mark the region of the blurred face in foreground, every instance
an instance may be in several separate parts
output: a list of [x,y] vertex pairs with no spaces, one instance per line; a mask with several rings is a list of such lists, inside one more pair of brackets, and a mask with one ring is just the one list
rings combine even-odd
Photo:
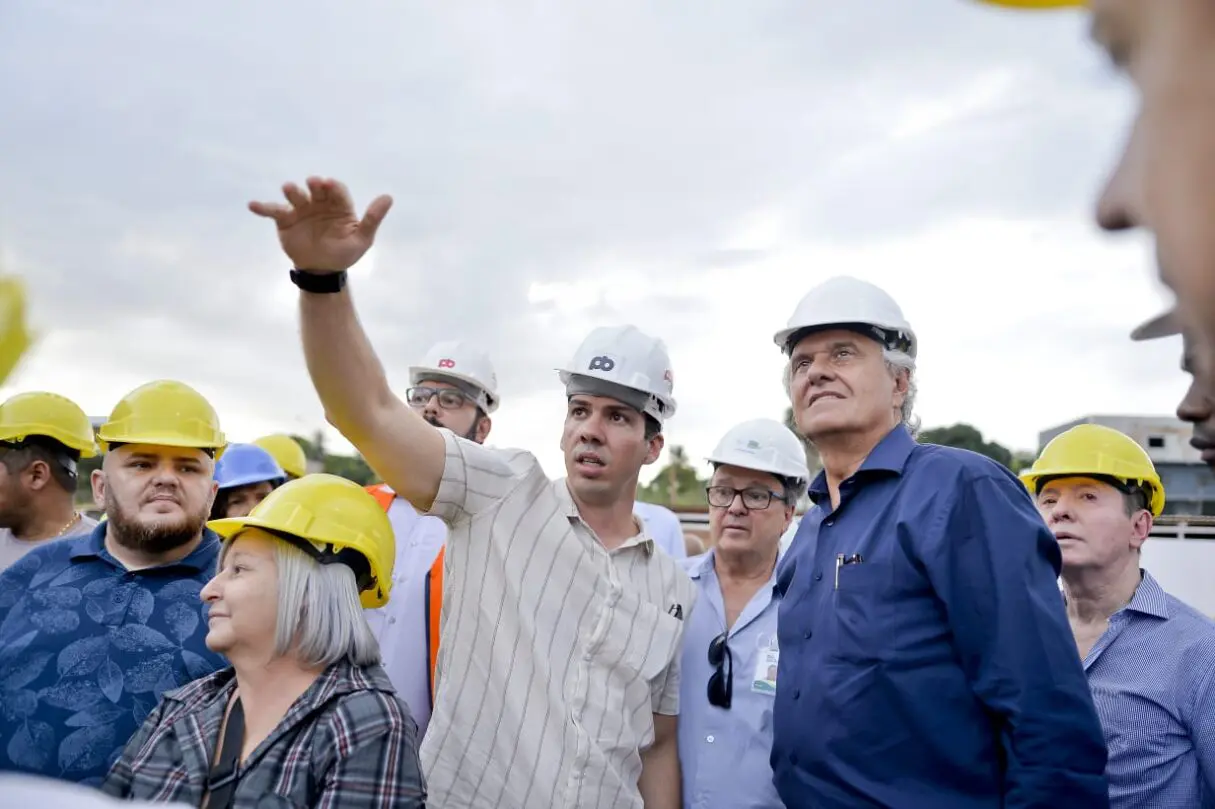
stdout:
[[1139,94],[1138,110],[1121,157],[1098,204],[1098,222],[1108,230],[1143,228],[1155,235],[1160,278],[1176,295],[1183,320],[1208,339],[1215,334],[1215,3],[1210,0],[1090,0],[1093,38],[1109,55],[1114,64],[1132,80]]

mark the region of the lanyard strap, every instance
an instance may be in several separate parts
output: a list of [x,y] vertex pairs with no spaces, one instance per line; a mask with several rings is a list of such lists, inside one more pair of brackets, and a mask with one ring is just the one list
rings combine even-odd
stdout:
[[240,752],[243,742],[245,727],[243,707],[240,698],[235,697],[225,725],[223,744],[216,764],[213,768],[207,784],[208,802],[208,809],[234,809],[234,795],[239,776],[238,772]]

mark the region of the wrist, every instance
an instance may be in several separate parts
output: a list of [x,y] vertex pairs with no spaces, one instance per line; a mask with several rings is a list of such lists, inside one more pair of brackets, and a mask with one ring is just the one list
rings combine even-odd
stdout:
[[316,294],[330,294],[340,292],[346,285],[348,278],[348,274],[346,270],[335,272],[327,271],[323,272],[294,268],[289,273],[290,280],[303,291]]

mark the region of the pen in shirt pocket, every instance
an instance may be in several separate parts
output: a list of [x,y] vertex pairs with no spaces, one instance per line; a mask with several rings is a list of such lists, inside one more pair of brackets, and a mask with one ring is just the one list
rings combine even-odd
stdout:
[[852,554],[837,553],[836,558],[836,562],[834,582],[834,589],[839,590],[839,581],[840,571],[844,566],[863,563],[863,557],[860,553]]

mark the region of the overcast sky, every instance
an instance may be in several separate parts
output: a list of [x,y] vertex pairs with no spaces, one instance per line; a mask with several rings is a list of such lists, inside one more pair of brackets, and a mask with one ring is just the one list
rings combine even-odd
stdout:
[[271,224],[246,212],[247,199],[277,199],[280,182],[322,173],[348,181],[360,207],[384,191],[397,200],[375,249],[351,276],[362,317],[397,388],[407,386],[406,368],[435,340],[461,338],[485,343],[496,363],[503,398],[490,443],[530,448],[553,475],[562,471],[558,442],[564,403],[554,372],[592,325],[631,322],[669,342],[679,409],[667,437],[700,459],[737,420],[782,414],[781,355],[771,340],[805,290],[833,274],[852,273],[888,288],[920,335],[919,412],[926,427],[965,421],[1013,448],[1033,448],[1042,428],[1092,412],[1170,414],[1184,387],[1177,340],[1135,345],[1127,332],[1164,305],[1143,239],[1102,235],[1091,223],[1092,199],[1122,138],[1133,97],[1089,46],[1078,14],[1010,15],[957,0],[728,0],[417,3],[398,0],[276,3],[218,0],[205,4],[7,0],[0,14],[0,238],[5,264],[28,278],[41,343],[4,391],[51,388],[103,416],[124,392],[152,378],[179,378],[210,396],[234,441],[277,429],[309,433],[324,423],[298,347],[293,288]]

